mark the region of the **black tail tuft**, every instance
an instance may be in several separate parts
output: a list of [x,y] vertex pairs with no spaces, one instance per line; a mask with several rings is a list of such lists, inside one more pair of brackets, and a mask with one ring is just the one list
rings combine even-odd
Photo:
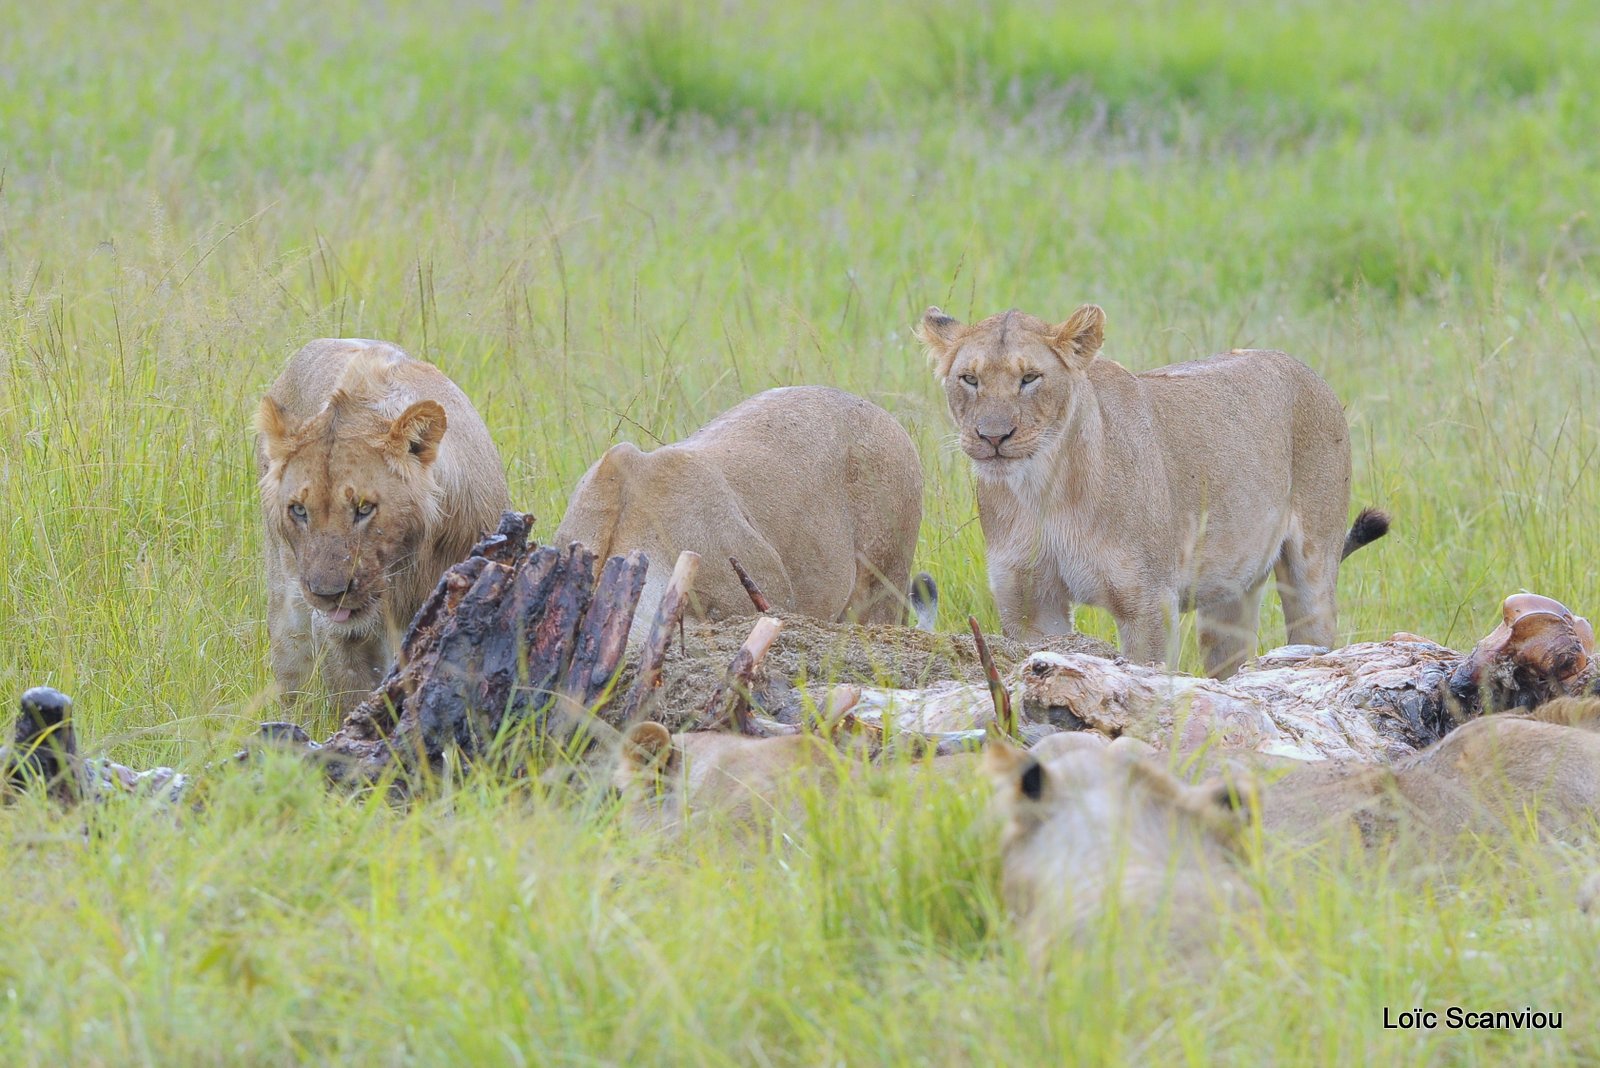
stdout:
[[939,596],[938,587],[933,577],[928,572],[920,572],[912,580],[909,593],[910,602],[917,619],[917,629],[929,632],[934,632]]
[[1387,512],[1377,508],[1367,507],[1359,513],[1347,534],[1341,559],[1345,558],[1362,547],[1385,536],[1390,530],[1391,518]]

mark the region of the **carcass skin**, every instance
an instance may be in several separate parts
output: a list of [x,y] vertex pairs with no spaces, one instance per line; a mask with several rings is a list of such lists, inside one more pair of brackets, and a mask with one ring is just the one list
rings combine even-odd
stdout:
[[1293,646],[1272,651],[1226,682],[1165,673],[1139,665],[1051,653],[1035,654],[1019,668],[1025,710],[1062,726],[1081,725],[1113,737],[1132,735],[1160,748],[1191,752],[1210,744],[1228,750],[1246,750],[1302,760],[1338,759],[1385,763],[1412,753],[1440,738],[1454,723],[1442,694],[1462,654],[1407,633],[1382,642],[1362,643],[1326,653]]
[[[1137,738],[1161,749],[1189,753],[1201,750],[1246,751],[1303,761],[1328,760],[1389,763],[1419,751],[1481,712],[1531,707],[1554,698],[1583,692],[1595,682],[1592,627],[1558,602],[1533,594],[1515,594],[1504,601],[1500,625],[1465,655],[1408,632],[1329,651],[1307,646],[1285,646],[1262,655],[1226,681],[1170,673],[1155,667],[1079,653],[1036,652],[1016,669],[1008,685],[1025,724]],[[993,705],[986,687],[945,683],[920,691],[860,688],[849,700],[852,714],[885,730],[944,735],[981,731],[995,721]]]

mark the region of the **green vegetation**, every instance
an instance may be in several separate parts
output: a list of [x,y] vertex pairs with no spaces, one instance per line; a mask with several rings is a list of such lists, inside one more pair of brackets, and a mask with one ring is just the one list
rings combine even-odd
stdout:
[[[473,396],[499,440],[517,501],[552,531],[576,477],[614,439],[673,440],[750,391],[820,381],[861,392],[895,412],[921,447],[929,480],[920,562],[942,579],[948,628],[971,610],[993,627],[969,476],[909,327],[928,303],[969,318],[1017,305],[1054,318],[1091,299],[1110,314],[1107,355],[1137,369],[1246,344],[1285,348],[1321,371],[1346,401],[1357,446],[1354,501],[1392,509],[1397,531],[1344,570],[1341,627],[1354,640],[1408,629],[1460,647],[1490,628],[1502,596],[1524,586],[1600,612],[1596,397],[1599,21],[1577,1],[1036,4],[552,5],[13,4],[0,37],[0,593],[0,698],[47,681],[76,696],[85,740],[131,763],[202,766],[270,713],[249,418],[287,353],[317,335],[388,337],[442,367]],[[1205,975],[1110,969],[1116,934],[1041,983],[996,921],[990,847],[971,800],[847,799],[840,814],[768,850],[697,839],[683,857],[623,839],[603,813],[482,783],[400,814],[370,799],[330,798],[287,768],[260,784],[222,782],[203,816],[107,812],[91,837],[32,802],[0,812],[0,1058],[8,1063],[469,1062],[800,1063],[1459,1059],[1594,1056],[1596,933],[1572,911],[1569,873],[1485,857],[1464,879],[1338,865],[1269,873],[1268,903]],[[1468,1036],[1381,1030],[1382,1006],[1565,1009],[1566,1031]]]

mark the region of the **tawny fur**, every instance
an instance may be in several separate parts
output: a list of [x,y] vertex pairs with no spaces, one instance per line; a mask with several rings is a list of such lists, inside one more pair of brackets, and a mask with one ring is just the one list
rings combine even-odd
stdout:
[[706,731],[671,734],[661,724],[646,722],[633,725],[624,734],[612,782],[621,795],[626,818],[635,828],[676,831],[695,821],[760,828],[774,820],[799,821],[809,799],[832,796],[842,782],[878,768],[889,775],[905,774],[914,781],[962,783],[974,781],[976,753],[963,752],[916,760],[870,761],[870,747],[848,730],[752,737],[726,732]]
[[1249,902],[1254,896],[1236,864],[1240,835],[1253,799],[1217,781],[1196,787],[1183,783],[1146,757],[1147,747],[1085,744],[1083,734],[1046,737],[1029,753],[995,740],[984,749],[984,767],[994,785],[995,809],[1002,820],[1001,863],[1003,897],[1033,962],[1042,967],[1059,940],[1085,936],[1111,908],[1136,923],[1165,916],[1171,941],[1179,949],[1197,948],[1216,927],[1215,915],[1231,902]]
[[[292,357],[263,400],[258,415],[256,449],[265,535],[269,636],[274,677],[281,694],[292,697],[307,691],[315,665],[321,661],[323,683],[341,712],[349,709],[381,679],[406,626],[444,570],[464,557],[480,534],[493,528],[510,501],[501,462],[483,422],[468,399],[443,373],[383,341],[325,339],[311,342]],[[346,610],[351,617],[339,623],[330,616]]]
[[752,826],[762,825],[777,817],[796,820],[802,813],[804,798],[812,791],[832,791],[843,759],[828,741],[810,733],[761,738],[712,731],[671,734],[660,723],[636,723],[624,735],[613,782],[621,795],[627,819],[637,828],[680,832],[692,818]]
[[1496,835],[1535,819],[1540,832],[1561,836],[1593,831],[1600,809],[1600,702],[1592,698],[1568,698],[1549,703],[1529,715],[1490,715],[1468,722],[1425,750],[1390,767],[1350,766],[1329,762],[1302,766],[1262,790],[1263,825],[1269,830],[1312,841],[1353,828],[1369,843],[1399,836],[1448,844],[1463,834]]
[[1372,510],[1348,525],[1351,467],[1348,430],[1339,400],[1313,371],[1280,351],[1243,350],[1136,374],[1100,356],[1105,314],[1087,304],[1058,326],[1013,310],[965,327],[933,307],[918,326],[977,476],[978,508],[987,548],[990,583],[1006,635],[1026,641],[1071,631],[1076,603],[1107,609],[1116,619],[1122,649],[1131,659],[1170,663],[1179,612],[1197,608],[1206,673],[1225,678],[1255,650],[1260,600],[1267,577],[1276,574],[1291,643],[1330,647],[1336,643],[1335,587],[1341,557],[1387,531],[1387,517]]
[[1469,722],[1434,745],[1390,767],[1295,761],[1295,770],[1263,787],[1261,760],[1195,787],[1182,782],[1162,767],[1152,747],[1125,736],[1109,743],[1089,732],[1051,735],[1026,752],[992,741],[983,754],[1002,819],[1002,889],[1027,951],[1041,964],[1059,939],[1083,934],[1110,907],[1134,919],[1164,912],[1171,920],[1170,939],[1180,949],[1191,948],[1216,931],[1219,906],[1252,903],[1255,898],[1238,865],[1240,833],[1257,812],[1269,839],[1298,851],[1307,844],[1342,841],[1353,831],[1367,844],[1400,841],[1429,851],[1527,826],[1556,838],[1592,837],[1600,827],[1600,699],[1563,697],[1525,715],[1491,715]]
[[910,436],[886,411],[858,397],[826,386],[771,389],[740,403],[681,442],[645,452],[628,443],[616,445],[589,469],[575,490],[555,537],[557,545],[579,540],[602,557],[643,550],[652,564],[637,618],[647,622],[653,615],[674,562],[683,549],[703,557],[691,598],[691,616],[711,619],[749,614],[752,603],[727,560],[735,556],[776,608],[831,621],[899,622],[904,619],[909,576],[922,510],[922,468]]

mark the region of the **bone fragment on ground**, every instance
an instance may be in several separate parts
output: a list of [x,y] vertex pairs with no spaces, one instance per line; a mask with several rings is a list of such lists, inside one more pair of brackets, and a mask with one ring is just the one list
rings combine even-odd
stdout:
[[717,729],[729,724],[740,734],[759,735],[763,733],[750,717],[750,693],[755,676],[784,625],[781,619],[763,616],[759,618],[726,673],[722,682],[709,699],[698,730]]
[[647,718],[659,696],[663,666],[674,631],[681,627],[701,559],[699,554],[686,550],[679,554],[658,606],[648,634],[639,652],[640,666],[633,685],[622,707],[621,722],[625,724]]
[[771,614],[773,610],[773,606],[758,585],[736,558],[729,556],[729,562],[750,598],[753,605],[757,612],[764,615]]

